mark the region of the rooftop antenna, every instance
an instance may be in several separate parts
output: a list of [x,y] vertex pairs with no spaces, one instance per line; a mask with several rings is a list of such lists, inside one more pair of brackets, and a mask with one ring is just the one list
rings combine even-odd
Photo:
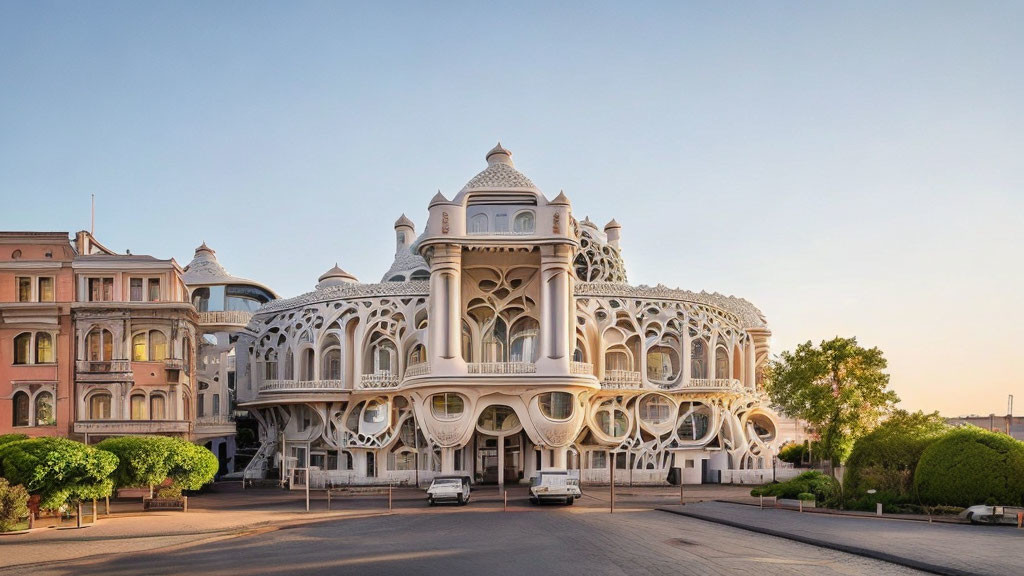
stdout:
[[1012,417],[1013,411],[1013,401],[1014,397],[1011,393],[1008,397],[1008,402],[1007,415]]
[[91,194],[91,216],[90,235],[94,237],[95,223],[95,194]]

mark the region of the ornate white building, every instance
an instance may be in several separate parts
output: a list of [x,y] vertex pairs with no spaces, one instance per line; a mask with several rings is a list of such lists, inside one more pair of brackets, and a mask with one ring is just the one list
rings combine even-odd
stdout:
[[579,468],[584,482],[607,483],[613,465],[617,482],[666,483],[671,468],[680,468],[686,484],[716,479],[718,470],[770,468],[776,442],[776,419],[758,385],[761,364],[767,359],[770,333],[760,312],[746,300],[721,295],[628,284],[619,247],[621,228],[614,220],[601,229],[587,219],[576,221],[569,199],[562,193],[550,200],[513,165],[511,153],[499,145],[486,154],[487,166],[450,200],[439,193],[431,200],[426,228],[417,238],[413,222],[403,215],[396,223],[396,258],[380,283],[362,283],[336,266],[323,275],[312,293],[267,304],[257,311],[237,343],[239,402],[259,420],[262,448],[245,473],[249,477],[289,478],[296,487],[305,482],[304,467],[314,488],[326,483],[421,482],[440,472],[467,474],[479,482],[525,482],[541,467]]

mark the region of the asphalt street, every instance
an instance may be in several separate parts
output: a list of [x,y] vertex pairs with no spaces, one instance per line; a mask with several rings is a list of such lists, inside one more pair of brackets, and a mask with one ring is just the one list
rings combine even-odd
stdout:
[[653,510],[623,510],[611,515],[604,508],[574,506],[515,507],[504,513],[500,508],[474,506],[426,508],[381,516],[332,520],[283,529],[268,529],[189,546],[20,568],[36,574],[92,574],[115,575],[141,574],[286,575],[303,574],[432,575],[475,574],[514,575],[573,574],[600,575],[674,574],[715,575],[754,573],[759,575],[840,575],[920,574],[913,570],[870,559]]

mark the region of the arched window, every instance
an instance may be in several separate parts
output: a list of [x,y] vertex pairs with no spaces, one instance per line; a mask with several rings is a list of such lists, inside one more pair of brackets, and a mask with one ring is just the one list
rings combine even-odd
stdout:
[[89,402],[89,420],[102,420],[111,418],[111,394],[102,392],[97,393],[90,397]]
[[702,379],[707,378],[707,343],[701,338],[697,338],[692,341],[691,346],[691,378],[698,379]]
[[291,350],[289,348],[285,353],[285,359],[283,379],[286,380],[294,380],[294,356]]
[[421,280],[428,280],[430,276],[430,272],[428,270],[420,269],[412,272],[410,276],[410,280],[414,281]]
[[31,353],[32,349],[31,340],[32,336],[31,333],[22,333],[15,337],[14,342],[14,364],[31,364]]
[[134,394],[130,396],[130,418],[133,420],[141,420],[145,419],[145,413],[146,399],[144,394]]
[[537,321],[531,318],[525,318],[516,322],[513,327],[510,340],[510,351],[509,362],[527,362],[532,363],[536,361],[539,346],[538,345],[539,325]]
[[397,358],[394,344],[389,340],[378,333],[373,338],[375,341],[371,349],[372,354],[371,363],[373,373],[382,374],[395,374],[397,366]]
[[341,352],[340,348],[330,348],[324,355],[322,379],[331,380],[341,380]]
[[36,334],[36,352],[35,363],[54,363],[54,353],[53,338],[51,334],[42,332]]
[[505,353],[507,348],[508,337],[506,322],[500,317],[494,318],[494,320],[488,332],[484,335],[482,343],[483,347],[483,362],[502,362],[506,361]]
[[162,420],[166,419],[166,401],[163,395],[159,394],[152,394],[150,397],[150,410],[149,414],[150,420]]
[[149,358],[147,342],[147,336],[145,332],[141,332],[132,336],[132,360],[138,362],[148,361]]
[[467,322],[463,321],[462,324],[462,334],[461,338],[462,352],[462,357],[465,362],[473,362],[473,347],[471,331]]
[[112,345],[113,341],[111,332],[105,329],[95,328],[87,336],[88,361],[108,361],[112,359]]
[[53,395],[49,392],[44,391],[39,393],[35,399],[35,426],[51,426],[55,424],[55,417],[54,410]]
[[678,373],[678,355],[677,351],[678,341],[673,337],[667,336],[658,343],[649,347],[647,355],[647,376],[650,381],[669,382],[674,381]]
[[409,366],[421,364],[427,361],[426,350],[422,344],[416,344],[409,353],[408,364]]
[[29,411],[30,413],[30,400],[27,392],[19,391],[14,394],[12,399],[13,403],[13,426],[28,426],[30,423]]
[[535,220],[533,212],[529,211],[525,211],[516,215],[514,219],[514,232],[518,234],[532,234],[535,229]]
[[723,346],[718,346],[716,349],[715,372],[715,378],[718,379],[729,378],[729,361],[727,349]]
[[156,330],[149,331],[149,361],[164,361],[167,357],[167,340],[163,332]]
[[190,339],[186,337],[182,339],[181,351],[183,362],[184,371],[186,375],[190,375],[192,366],[192,348]]
[[304,348],[300,353],[301,362],[300,365],[300,376],[299,380],[308,381],[314,379],[314,367],[315,365],[314,352],[312,348]]
[[613,399],[602,404],[595,415],[596,424],[603,433],[609,436],[616,437],[621,437],[627,434],[629,426],[628,415],[621,407],[616,405]]
[[377,400],[373,400],[367,403],[363,416],[363,421],[367,423],[373,423],[375,424],[384,422],[387,410],[387,406],[383,403]]
[[633,371],[632,363],[625,348],[621,347],[617,347],[608,350],[605,354],[605,371]]
[[573,354],[573,361],[578,362],[585,362],[586,358],[585,349],[583,343],[578,339],[577,339],[575,348]]
[[491,405],[483,410],[478,420],[477,426],[484,430],[500,432],[512,431],[516,429],[520,426],[520,422],[516,414],[513,409],[507,406]]
[[679,411],[682,416],[677,430],[677,434],[682,441],[694,441],[703,439],[708,433],[708,429],[711,413],[710,408],[702,403],[696,402],[682,402]]
[[652,395],[644,398],[640,404],[640,417],[645,423],[652,424],[660,424],[670,419],[672,408],[670,401],[666,397],[659,395]]
[[566,420],[572,416],[574,409],[573,395],[565,392],[550,392],[539,395],[539,404],[542,414],[547,418],[553,420]]
[[265,354],[264,369],[264,376],[265,380],[273,380],[278,378],[278,371],[277,360],[278,358],[276,350],[272,349],[268,349]]
[[482,234],[488,232],[488,218],[486,214],[475,214],[470,218],[469,227],[469,234]]

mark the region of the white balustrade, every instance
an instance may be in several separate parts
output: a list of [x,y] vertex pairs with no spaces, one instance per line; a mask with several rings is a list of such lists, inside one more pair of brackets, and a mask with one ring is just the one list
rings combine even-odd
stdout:
[[589,363],[572,361],[570,364],[570,374],[587,375],[593,375],[593,365]]
[[385,389],[398,387],[400,383],[399,379],[388,370],[369,374],[363,374],[358,385],[358,389]]
[[421,362],[423,363],[413,364],[407,367],[405,371],[405,377],[408,378],[426,375],[430,373],[430,366],[429,362]]
[[486,362],[482,363],[471,363],[467,364],[468,374],[531,374],[536,372],[536,364],[528,362]]
[[259,385],[259,392],[270,392],[323,391],[340,391],[345,389],[344,384],[342,380],[320,380],[308,381],[286,380],[266,380]]
[[604,377],[601,382],[602,388],[615,389],[639,389],[642,385],[641,373],[636,371],[622,370],[606,370]]

